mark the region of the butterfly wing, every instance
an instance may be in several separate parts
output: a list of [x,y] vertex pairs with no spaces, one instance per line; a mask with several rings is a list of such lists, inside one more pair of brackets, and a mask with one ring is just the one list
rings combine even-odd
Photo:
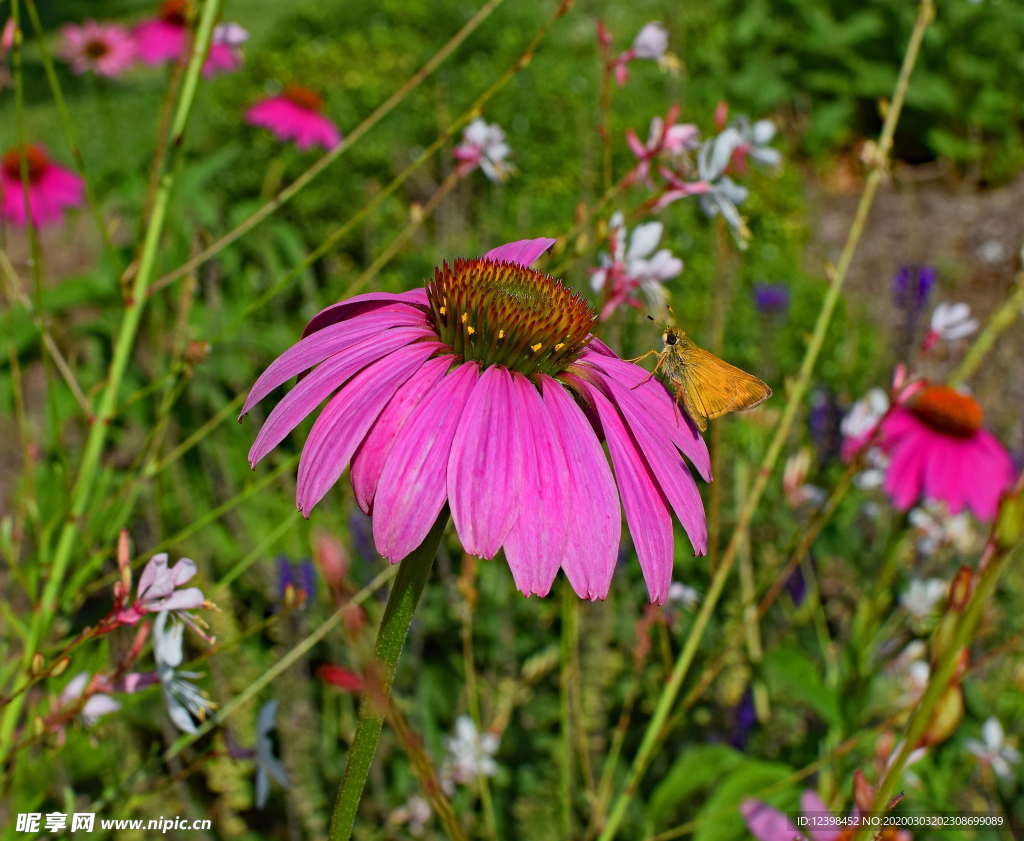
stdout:
[[758,378],[732,365],[688,341],[672,349],[671,361],[667,360],[666,373],[675,388],[677,399],[681,399],[684,407],[702,431],[706,429],[707,421],[731,412],[755,407],[771,396],[772,391],[768,385]]

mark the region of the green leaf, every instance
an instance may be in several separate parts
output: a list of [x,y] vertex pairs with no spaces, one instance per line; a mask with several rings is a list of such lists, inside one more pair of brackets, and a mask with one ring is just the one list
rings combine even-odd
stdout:
[[688,748],[679,756],[654,790],[648,804],[647,815],[649,820],[656,825],[674,816],[678,804],[694,792],[716,783],[723,775],[743,762],[744,756],[729,746],[719,744],[703,744]]
[[838,700],[835,691],[827,686],[822,679],[819,666],[802,653],[794,649],[783,648],[767,653],[764,664],[764,674],[772,695],[809,706],[831,725],[841,724],[841,715]]

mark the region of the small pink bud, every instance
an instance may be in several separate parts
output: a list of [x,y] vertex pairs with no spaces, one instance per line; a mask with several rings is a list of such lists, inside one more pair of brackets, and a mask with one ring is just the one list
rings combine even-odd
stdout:
[[714,122],[718,131],[721,131],[725,128],[728,117],[729,108],[728,103],[724,100],[720,100],[716,106],[714,114]]

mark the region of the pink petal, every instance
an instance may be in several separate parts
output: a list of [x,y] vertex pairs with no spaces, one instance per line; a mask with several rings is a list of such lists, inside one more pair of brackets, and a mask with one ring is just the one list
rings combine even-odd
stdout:
[[656,378],[652,378],[649,372],[637,365],[605,353],[607,346],[594,340],[581,357],[579,361],[594,366],[606,375],[603,379],[609,381],[614,380],[632,392],[656,421],[668,430],[674,443],[687,457],[705,481],[712,481],[710,455],[705,441],[697,430],[680,410],[674,398]]
[[[947,504],[950,515],[956,515],[963,509],[969,485],[976,480],[977,463],[971,458],[970,447],[965,448],[960,441],[945,440],[945,436],[934,435],[928,446],[928,452],[924,460],[922,474],[924,494],[927,498],[943,501]],[[971,476],[964,475],[965,456],[971,466]]]
[[635,439],[662,492],[667,499],[687,534],[696,555],[705,555],[707,547],[707,525],[702,501],[699,491],[682,458],[666,433],[671,431],[659,426],[637,397],[638,392],[627,389],[610,378],[604,380],[611,397]]
[[260,376],[254,384],[239,416],[239,420],[257,403],[273,390],[294,376],[326,359],[330,356],[369,337],[380,336],[390,327],[426,325],[426,319],[420,311],[404,306],[383,306],[378,309],[337,322],[302,339],[279,356]]
[[558,572],[566,547],[566,524],[575,513],[569,510],[568,468],[565,452],[555,427],[556,422],[534,384],[522,374],[513,373],[513,398],[523,409],[524,432],[528,443],[527,457],[523,462],[524,475],[519,513],[504,544],[504,552],[518,590],[527,595],[547,596]]
[[908,509],[918,498],[921,492],[921,481],[923,469],[923,460],[928,450],[916,437],[907,437],[891,454],[891,460],[886,472],[884,487],[892,498],[895,505],[902,510]]
[[298,507],[306,516],[334,484],[346,469],[353,453],[397,389],[441,346],[433,342],[418,342],[402,348],[362,371],[329,402],[314,423],[300,457],[296,494]]
[[181,558],[170,570],[171,579],[174,587],[180,586],[192,578],[197,573],[197,568],[195,562],[188,558]]
[[484,259],[517,263],[523,266],[529,267],[545,252],[558,241],[552,238],[537,238],[512,242],[492,249],[483,255]]
[[173,590],[173,583],[168,572],[168,553],[159,553],[151,558],[144,567],[137,586],[137,596],[141,599],[151,592],[160,598]]
[[475,362],[460,364],[444,378],[432,393],[413,410],[384,463],[374,500],[373,533],[376,546],[381,555],[393,562],[399,561],[418,546],[429,532],[446,501],[448,462],[452,442],[466,403],[478,377],[479,369]]
[[336,353],[321,363],[314,371],[299,382],[274,408],[261,428],[249,452],[250,465],[254,466],[275,447],[324,400],[362,369],[388,354],[417,340],[431,335],[425,328],[402,327],[388,330],[378,337],[371,337]]
[[401,293],[372,292],[357,295],[323,309],[308,322],[303,332],[303,338],[329,325],[381,307],[387,304],[405,304],[425,310],[428,306],[428,300],[424,288],[418,288]]
[[664,497],[636,442],[616,409],[599,390],[587,383],[581,383],[581,388],[597,410],[612,461],[622,503],[651,601],[662,604],[666,596],[671,582],[674,553],[674,539],[671,517]]
[[434,388],[448,370],[454,359],[450,354],[430,359],[399,389],[378,418],[354,456],[350,474],[356,501],[365,513],[370,514],[373,499],[384,464],[396,438],[400,435],[411,413]]
[[975,436],[972,454],[972,461],[977,467],[976,473],[967,486],[968,503],[978,518],[984,521],[991,521],[996,515],[1001,496],[1014,481],[1015,473],[1013,464],[1007,451],[997,439],[983,428]]
[[158,612],[168,610],[186,610],[199,608],[203,605],[205,600],[202,592],[197,586],[175,591],[168,596],[153,602],[147,600],[146,607],[150,612]]
[[486,369],[479,379],[465,407],[462,419],[452,442],[448,470],[448,497],[454,523],[465,552],[489,559],[499,550],[518,514],[522,490],[525,431],[521,419],[521,408],[515,399],[510,372],[502,366],[495,365]]
[[566,545],[562,566],[574,590],[581,598],[604,599],[607,595],[618,554],[621,530],[621,514],[612,474],[599,440],[586,416],[562,385],[550,377],[542,374],[539,379],[545,405],[566,457],[569,516],[565,523]]
[[751,833],[760,841],[793,841],[793,839],[804,839],[803,835],[793,826],[784,814],[762,802],[751,799],[745,799],[741,806],[741,811]]
[[[801,810],[803,814],[824,819],[832,815],[825,804],[813,789],[808,789],[803,792],[801,799]],[[840,830],[831,828],[809,828],[809,835],[813,841],[836,841],[842,834]]]

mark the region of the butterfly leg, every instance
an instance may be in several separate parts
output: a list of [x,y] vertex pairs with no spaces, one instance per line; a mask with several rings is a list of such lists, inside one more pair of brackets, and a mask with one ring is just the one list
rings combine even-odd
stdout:
[[[651,350],[637,359],[643,359],[652,354],[658,355],[658,360],[655,366],[646,378],[632,387],[631,390],[638,388],[653,379],[664,361],[667,355],[664,351],[660,352]],[[634,360],[626,360],[629,361],[636,361]]]

